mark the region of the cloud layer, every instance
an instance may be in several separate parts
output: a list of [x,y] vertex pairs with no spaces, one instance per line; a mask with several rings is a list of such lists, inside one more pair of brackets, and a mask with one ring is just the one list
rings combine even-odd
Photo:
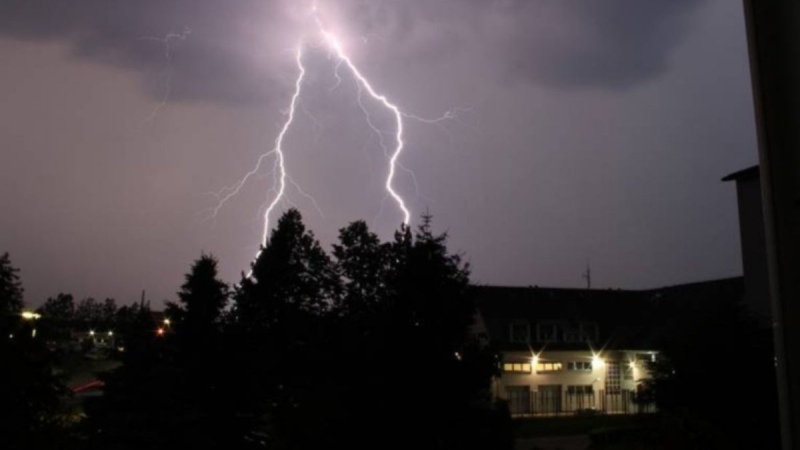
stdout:
[[[352,45],[368,48],[370,64],[382,67],[411,59],[437,61],[468,58],[476,63],[499,65],[498,82],[522,81],[555,88],[586,88],[623,89],[650,80],[668,69],[671,50],[692,25],[692,13],[703,0],[606,0],[602,2],[547,0],[445,0],[433,2],[425,0],[334,0],[320,3],[321,16]],[[52,0],[7,0],[0,4],[0,36],[20,39],[61,41],[69,45],[75,57],[132,70],[141,75],[143,89],[154,98],[164,97],[166,76],[172,76],[171,100],[204,101],[241,104],[262,102],[284,88],[286,72],[293,69],[290,50],[301,36],[308,35],[310,2],[279,0],[240,0],[232,3],[215,0],[88,0],[73,2]],[[175,37],[190,30],[185,40]]]

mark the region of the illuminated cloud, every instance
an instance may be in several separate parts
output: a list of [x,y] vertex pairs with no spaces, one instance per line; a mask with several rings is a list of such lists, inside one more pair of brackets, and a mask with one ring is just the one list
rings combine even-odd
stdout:
[[[670,51],[692,25],[691,17],[702,0],[606,0],[602,2],[547,0],[445,0],[433,2],[426,0],[320,0],[319,7],[331,21],[325,25],[352,44],[355,58],[367,57],[357,52],[358,42],[368,47],[370,62],[376,66],[391,65],[408,58],[435,60],[467,58],[504,67],[496,76],[562,88],[586,87],[625,88],[654,78],[668,69]],[[286,87],[286,75],[294,70],[292,53],[297,37],[308,31],[308,14],[312,1],[279,0],[243,0],[232,2],[213,0],[85,0],[76,3],[54,0],[7,0],[0,5],[0,35],[23,39],[67,41],[76,57],[139,71],[144,89],[155,98],[163,97],[166,61],[157,41],[141,37],[161,37],[190,28],[192,37],[174,48],[172,101],[194,100],[241,104],[258,102],[280,95]]]

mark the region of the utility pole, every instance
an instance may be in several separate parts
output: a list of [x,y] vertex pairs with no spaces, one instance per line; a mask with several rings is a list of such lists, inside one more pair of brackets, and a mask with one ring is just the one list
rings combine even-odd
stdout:
[[589,264],[590,263],[587,263],[586,270],[586,272],[582,274],[582,278],[586,279],[587,285],[587,289],[591,289],[591,268]]

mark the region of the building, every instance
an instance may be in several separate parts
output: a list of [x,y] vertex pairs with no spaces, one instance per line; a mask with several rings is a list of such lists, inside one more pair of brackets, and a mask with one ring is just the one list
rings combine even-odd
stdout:
[[691,310],[716,301],[729,302],[741,295],[743,283],[740,277],[642,291],[480,286],[472,287],[477,309],[475,332],[482,341],[496,350],[501,375],[493,381],[493,397],[507,401],[513,416],[595,413],[609,414],[655,412],[655,406],[647,388],[650,364],[658,360],[657,342],[664,337],[665,306],[670,312],[681,311],[692,314]]
[[735,181],[737,194],[742,262],[745,283],[744,302],[751,311],[767,324],[771,321],[771,308],[765,232],[759,166],[755,166],[733,173],[723,178],[722,181]]

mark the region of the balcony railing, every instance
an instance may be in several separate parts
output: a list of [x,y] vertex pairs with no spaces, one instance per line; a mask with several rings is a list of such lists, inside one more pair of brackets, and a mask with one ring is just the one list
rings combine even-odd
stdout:
[[656,412],[656,406],[650,397],[632,390],[624,390],[608,391],[600,390],[589,393],[572,393],[561,391],[521,392],[507,392],[507,400],[511,414],[515,417],[584,415],[599,414],[644,414]]

